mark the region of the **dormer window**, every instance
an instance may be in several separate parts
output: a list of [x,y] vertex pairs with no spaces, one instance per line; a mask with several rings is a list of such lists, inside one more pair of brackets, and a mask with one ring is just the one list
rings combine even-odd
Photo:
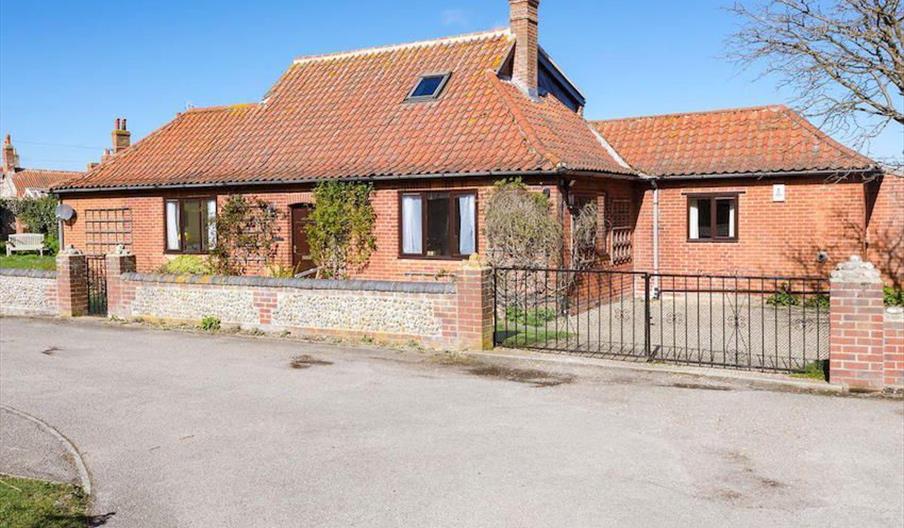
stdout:
[[433,74],[423,75],[419,80],[407,98],[408,101],[418,101],[433,100],[439,97],[448,81],[451,73]]

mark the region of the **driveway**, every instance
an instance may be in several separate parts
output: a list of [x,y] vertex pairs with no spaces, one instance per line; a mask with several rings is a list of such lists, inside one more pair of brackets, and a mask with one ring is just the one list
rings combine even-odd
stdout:
[[59,322],[0,318],[0,403],[44,419],[77,445],[93,477],[95,514],[114,513],[106,526],[182,527],[187,526],[460,526],[464,527],[503,526],[901,526],[904,517],[904,402],[755,391],[739,385],[702,389],[693,378],[655,373],[630,373],[582,367],[548,366],[541,373],[513,363],[447,361],[427,353],[309,344],[279,339],[200,335],[85,322]]

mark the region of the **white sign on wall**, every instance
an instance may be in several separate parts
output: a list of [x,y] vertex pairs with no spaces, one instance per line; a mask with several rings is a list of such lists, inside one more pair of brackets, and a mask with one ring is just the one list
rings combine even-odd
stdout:
[[772,188],[773,200],[775,202],[784,202],[786,194],[785,185],[783,184],[774,184]]

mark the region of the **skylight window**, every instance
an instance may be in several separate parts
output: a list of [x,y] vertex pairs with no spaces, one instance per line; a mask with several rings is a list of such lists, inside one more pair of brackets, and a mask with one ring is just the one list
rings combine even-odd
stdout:
[[450,75],[448,72],[443,74],[431,74],[422,76],[414,88],[409,95],[407,99],[412,101],[429,100],[438,98],[446,84]]

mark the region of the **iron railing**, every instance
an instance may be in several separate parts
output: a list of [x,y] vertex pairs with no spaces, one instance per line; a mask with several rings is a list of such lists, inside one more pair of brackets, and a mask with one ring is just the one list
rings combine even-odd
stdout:
[[495,341],[496,345],[611,357],[623,357],[655,361],[761,370],[802,371],[827,360],[829,331],[828,284],[824,278],[669,274],[600,270],[513,268],[496,268],[494,275]]

